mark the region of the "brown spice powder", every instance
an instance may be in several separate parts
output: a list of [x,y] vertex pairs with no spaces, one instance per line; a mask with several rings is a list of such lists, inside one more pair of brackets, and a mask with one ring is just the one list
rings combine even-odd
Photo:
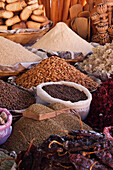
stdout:
[[49,105],[47,106],[50,108],[54,110],[59,110],[67,108],[68,107],[63,104],[58,102],[56,103],[52,103]]
[[[80,129],[80,124],[79,120],[76,116],[69,114],[61,114],[53,118],[41,121],[37,121],[30,119],[22,117],[24,118],[22,118],[13,125],[13,130],[11,135],[8,139],[4,145],[2,145],[3,148],[8,150],[9,151],[15,150],[17,153],[22,150],[26,150],[28,146],[28,145],[24,140],[20,133],[19,134],[19,130],[24,134],[26,138],[29,142],[34,138],[36,139],[34,142],[34,144],[38,145],[40,144],[47,138],[52,134],[64,135],[65,133],[58,131],[61,130],[76,130]],[[92,130],[89,126],[83,123],[83,128],[86,130]]]
[[43,114],[51,112],[54,112],[54,110],[49,108],[50,107],[47,107],[41,104],[34,104],[32,105],[24,111],[26,111],[26,113],[29,112],[38,113]]

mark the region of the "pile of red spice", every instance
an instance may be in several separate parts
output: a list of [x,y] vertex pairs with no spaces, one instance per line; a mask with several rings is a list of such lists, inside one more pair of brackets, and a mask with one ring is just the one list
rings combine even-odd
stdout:
[[92,94],[93,97],[92,102],[90,107],[90,111],[87,118],[86,117],[85,123],[86,123],[94,129],[94,130],[103,131],[103,128],[107,126],[113,125],[113,75],[111,75],[109,79],[102,83],[100,87],[97,88],[97,91]]

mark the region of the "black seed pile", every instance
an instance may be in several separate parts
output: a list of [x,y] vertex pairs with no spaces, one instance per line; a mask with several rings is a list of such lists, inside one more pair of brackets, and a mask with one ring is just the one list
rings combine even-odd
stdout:
[[88,98],[84,92],[77,89],[73,87],[65,85],[61,84],[63,85],[58,84],[55,84],[51,85],[47,85],[42,87],[44,91],[45,91],[51,96],[55,98],[56,98],[66,101],[77,102],[81,100],[86,100]]
[[0,107],[5,108],[7,108],[9,110],[18,110],[23,109],[28,107],[32,104],[36,102],[35,97],[30,93],[26,91],[15,86],[5,82],[2,80],[0,80]]

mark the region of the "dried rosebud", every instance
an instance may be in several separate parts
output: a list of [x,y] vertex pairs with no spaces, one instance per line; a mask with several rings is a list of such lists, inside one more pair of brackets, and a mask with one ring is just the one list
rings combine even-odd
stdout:
[[0,118],[0,125],[4,125],[5,123],[5,122],[1,116]]
[[7,114],[3,111],[2,111],[0,116],[1,116],[4,121],[6,122],[8,118]]

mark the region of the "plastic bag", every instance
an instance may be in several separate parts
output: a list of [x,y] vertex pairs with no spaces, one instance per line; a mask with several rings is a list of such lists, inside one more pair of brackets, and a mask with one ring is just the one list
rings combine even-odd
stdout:
[[6,109],[0,108],[0,112],[4,111],[7,115],[8,117],[8,119],[6,123],[4,124],[6,125],[0,125],[0,145],[6,142],[6,141],[10,135],[12,131],[12,125],[11,127],[12,121],[12,116],[8,110]]

